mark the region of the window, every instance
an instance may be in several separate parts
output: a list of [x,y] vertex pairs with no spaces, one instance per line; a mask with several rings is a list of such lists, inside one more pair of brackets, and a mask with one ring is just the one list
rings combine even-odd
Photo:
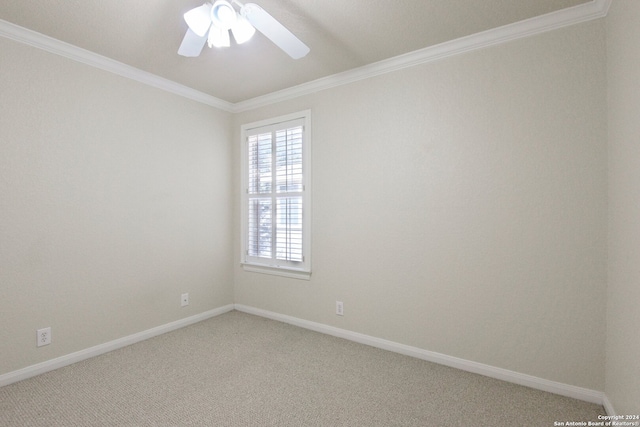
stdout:
[[303,112],[242,126],[242,263],[245,270],[275,274],[306,279],[310,278],[310,226],[311,222],[310,179],[310,111]]

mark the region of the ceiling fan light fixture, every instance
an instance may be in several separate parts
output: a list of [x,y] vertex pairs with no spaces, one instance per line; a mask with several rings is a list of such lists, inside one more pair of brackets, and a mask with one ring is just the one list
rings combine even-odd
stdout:
[[240,15],[239,14],[235,23],[231,29],[235,40],[237,44],[242,44],[250,40],[255,33],[256,30],[250,23],[247,19]]
[[237,19],[237,14],[235,10],[231,4],[226,0],[217,0],[211,8],[210,13],[210,19],[212,23],[216,26],[221,29],[227,30],[231,29],[234,25]]
[[[217,0],[212,3],[206,3],[187,12],[183,15],[189,28],[178,51],[179,55],[189,57],[198,56],[204,46],[208,42],[209,47],[230,47],[230,36],[229,31],[231,31],[237,44],[241,44],[251,39],[257,30],[293,59],[298,59],[306,56],[311,49],[306,45],[271,15],[255,3],[242,4],[239,0]],[[235,7],[239,9],[237,13]]]
[[204,37],[211,24],[211,4],[206,3],[201,6],[190,10],[183,15],[186,23],[191,30],[200,37]]
[[209,32],[208,43],[209,47],[213,46],[218,48],[225,47],[230,47],[230,39],[228,30],[223,29],[212,26]]

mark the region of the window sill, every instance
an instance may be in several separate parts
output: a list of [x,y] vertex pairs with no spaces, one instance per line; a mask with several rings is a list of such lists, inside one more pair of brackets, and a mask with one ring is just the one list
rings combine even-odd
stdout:
[[257,273],[274,275],[303,280],[310,280],[311,276],[311,272],[309,271],[273,267],[269,267],[255,264],[249,264],[243,263],[242,266],[243,270],[249,272]]

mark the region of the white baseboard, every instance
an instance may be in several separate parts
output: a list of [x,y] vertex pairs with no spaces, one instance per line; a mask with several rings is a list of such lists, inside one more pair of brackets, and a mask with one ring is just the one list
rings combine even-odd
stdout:
[[363,344],[470,372],[505,381],[597,404],[603,405],[608,415],[617,415],[606,395],[602,392],[561,383],[438,353],[338,328],[240,304],[230,304],[225,306],[115,340],[4,374],[0,376],[0,387],[26,379],[151,338],[231,311],[235,310],[279,321]]
[[605,395],[603,395],[603,405],[607,414],[607,415],[611,416],[618,415],[609,399],[608,398],[605,393]]
[[[235,303],[235,310],[283,322],[311,330],[405,355],[497,379],[564,396],[602,405],[607,401],[603,392],[579,387],[544,379],[455,357],[418,348],[338,328],[260,309]],[[613,409],[610,403],[607,412]]]
[[233,303],[225,306],[182,319],[144,331],[118,339],[66,355],[1,375],[0,376],[0,387],[6,385],[13,383],[47,372],[96,356],[175,330],[231,311],[234,309]]

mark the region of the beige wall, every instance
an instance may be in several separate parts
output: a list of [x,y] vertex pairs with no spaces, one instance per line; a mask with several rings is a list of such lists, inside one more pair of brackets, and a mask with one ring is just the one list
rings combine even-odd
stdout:
[[640,283],[640,123],[638,119],[640,112],[640,51],[638,42],[640,38],[640,2],[633,0],[615,0],[612,4],[607,21],[607,41],[609,129],[609,274],[607,324],[606,385],[605,392],[617,412],[621,414],[640,414]]
[[[232,259],[227,248],[232,247],[231,220],[231,177],[230,114],[167,93],[0,37],[0,307],[0,370],[1,374],[174,321],[233,302]],[[53,344],[36,349],[36,328],[52,326]],[[191,305],[181,309],[179,303],[182,292],[190,292]]]
[[[403,70],[234,116],[235,141],[240,124],[309,108],[312,112],[313,152],[313,275],[310,282],[244,272],[239,267],[239,243],[236,237],[235,302],[551,380],[597,390],[604,389],[606,269],[606,214],[607,186],[605,38],[604,23],[600,20]],[[345,317],[335,316],[335,300],[344,301]],[[239,186],[239,148],[235,146],[235,178]],[[236,220],[234,235],[239,237],[239,224]]]

